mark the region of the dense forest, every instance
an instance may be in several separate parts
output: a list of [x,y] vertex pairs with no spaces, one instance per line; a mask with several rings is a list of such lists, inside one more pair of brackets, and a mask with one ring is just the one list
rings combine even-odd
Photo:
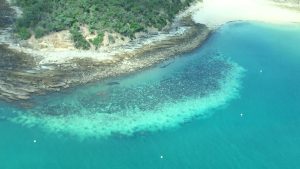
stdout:
[[[193,0],[15,0],[17,5],[21,7],[23,11],[22,17],[17,20],[15,30],[21,39],[28,39],[33,33],[37,39],[52,32],[57,32],[63,30],[70,30],[76,47],[82,49],[89,49],[91,44],[98,46],[102,42],[104,33],[105,31],[112,32],[116,32],[133,39],[136,32],[144,31],[149,27],[154,27],[160,30],[170,22],[179,11],[189,6]],[[85,24],[91,32],[98,36],[89,42],[84,38],[79,28]]]

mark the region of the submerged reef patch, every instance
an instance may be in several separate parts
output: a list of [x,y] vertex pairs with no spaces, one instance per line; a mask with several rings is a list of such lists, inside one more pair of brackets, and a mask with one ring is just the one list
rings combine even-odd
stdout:
[[[79,91],[74,91],[56,96],[51,96],[25,112],[19,112],[17,116],[11,119],[11,120],[26,126],[39,126],[47,131],[57,133],[65,133],[81,137],[80,138],[108,136],[115,133],[119,134],[128,135],[141,131],[154,131],[175,126],[196,117],[208,115],[211,109],[224,105],[227,101],[237,96],[240,85],[240,79],[243,73],[244,69],[235,63],[221,56],[206,54],[208,55],[198,56],[186,62],[176,61],[164,69],[160,69],[157,74],[162,74],[155,80],[149,82],[135,81],[130,86],[128,83],[132,77],[126,77],[122,80],[118,79],[118,85],[96,84],[101,87],[84,87]],[[144,72],[140,72],[138,76],[143,76]],[[163,71],[168,73],[159,73]]]

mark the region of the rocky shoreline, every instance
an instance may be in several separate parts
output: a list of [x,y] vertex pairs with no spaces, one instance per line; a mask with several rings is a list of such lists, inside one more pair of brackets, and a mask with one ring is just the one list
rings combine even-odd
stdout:
[[150,43],[139,48],[114,55],[112,59],[105,59],[101,61],[90,58],[74,58],[65,63],[55,64],[39,64],[42,57],[31,56],[30,53],[25,53],[11,48],[7,45],[3,44],[0,45],[0,70],[1,74],[0,79],[0,100],[10,101],[8,102],[16,101],[26,107],[30,107],[29,103],[32,96],[35,95],[45,94],[48,92],[59,91],[63,89],[76,86],[90,82],[132,73],[152,66],[156,64],[185,52],[193,50],[205,41],[211,32],[205,25],[197,24],[191,20],[189,16],[179,21],[176,26],[186,30],[181,34],[173,35],[154,43]]
[[[197,1],[188,9],[178,15],[168,29],[161,32],[153,32],[142,36],[126,44],[111,47],[96,51],[83,51],[68,49],[59,49],[53,48],[41,49],[36,46],[30,47],[26,47],[26,43],[14,39],[12,35],[12,30],[9,26],[14,22],[15,18],[9,18],[10,15],[21,16],[21,11],[16,7],[12,7],[8,10],[10,0],[0,0],[0,10],[1,8],[0,25],[0,101],[18,102],[22,105],[29,107],[28,101],[35,95],[42,94],[84,84],[95,81],[128,74],[151,67],[166,60],[192,50],[201,45],[209,36],[212,30],[230,21],[243,20],[251,20],[275,23],[290,23],[299,22],[300,15],[298,11],[285,9],[282,2],[279,8],[277,3],[269,3],[274,0],[256,1],[247,0],[248,6],[239,1],[226,0],[204,1],[203,2]],[[253,13],[254,9],[258,12]]]

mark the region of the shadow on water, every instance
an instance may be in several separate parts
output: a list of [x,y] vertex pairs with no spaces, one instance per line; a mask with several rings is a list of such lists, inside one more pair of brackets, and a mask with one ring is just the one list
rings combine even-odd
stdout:
[[165,68],[169,66],[175,62],[175,59],[173,57],[172,61],[168,61],[168,62],[163,64],[163,65],[160,66],[160,68]]
[[108,82],[107,85],[111,86],[115,85],[119,85],[121,83],[114,81],[112,82]]

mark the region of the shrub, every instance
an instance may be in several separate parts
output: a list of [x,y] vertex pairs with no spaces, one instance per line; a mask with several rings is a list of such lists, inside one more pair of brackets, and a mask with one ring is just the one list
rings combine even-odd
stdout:
[[[23,17],[18,20],[16,27],[20,30],[22,29],[22,38],[28,38],[29,30],[34,30],[35,36],[40,37],[52,32],[64,30],[69,30],[73,27],[78,27],[81,25],[87,25],[92,32],[102,32],[106,31],[113,32],[117,32],[125,36],[133,38],[136,32],[145,31],[149,27],[155,27],[161,30],[170,22],[179,11],[190,5],[193,0],[113,0],[36,0],[15,0],[17,5],[21,7],[23,11]],[[89,47],[89,43],[83,38],[79,30],[72,30],[72,34],[76,47],[87,49]],[[92,41],[95,46],[101,43],[101,35]]]
[[23,27],[22,27],[18,29],[17,32],[17,33],[19,37],[20,38],[24,40],[26,40],[30,38],[31,37],[31,33],[30,32],[27,28]]
[[103,33],[99,33],[96,38],[91,41],[91,42],[97,49],[99,46],[103,41],[104,34]]
[[86,40],[81,33],[78,28],[72,28],[70,31],[73,40],[76,48],[80,49],[84,49],[85,50],[90,49],[90,45]]
[[45,29],[41,27],[38,27],[34,30],[35,38],[39,38],[43,37],[46,33],[46,30]]

